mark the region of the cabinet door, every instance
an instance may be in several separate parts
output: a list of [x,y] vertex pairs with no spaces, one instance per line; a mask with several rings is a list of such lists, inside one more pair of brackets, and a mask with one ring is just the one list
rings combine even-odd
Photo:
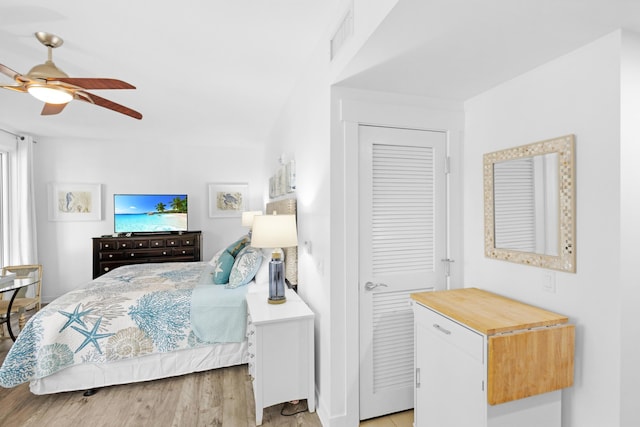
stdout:
[[[486,425],[486,396],[483,383],[484,379],[482,357],[478,360],[477,355],[470,354],[468,345],[469,337],[460,337],[460,334],[473,334],[482,341],[482,336],[459,325],[464,331],[451,328],[443,322],[422,321],[415,319],[416,353],[415,427],[478,427]],[[422,307],[417,310],[427,310]],[[435,325],[442,326],[438,329]]]

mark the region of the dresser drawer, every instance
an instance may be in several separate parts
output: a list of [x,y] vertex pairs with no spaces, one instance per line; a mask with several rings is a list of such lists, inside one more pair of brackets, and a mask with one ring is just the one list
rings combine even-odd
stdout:
[[126,241],[118,241],[118,249],[132,249],[134,248],[133,241],[129,240],[124,240]]
[[173,238],[169,239],[166,239],[165,244],[169,247],[173,247],[180,246],[180,239],[178,238]]
[[474,359],[482,362],[483,358],[483,336],[477,332],[462,325],[426,307],[416,303],[414,307],[415,316],[415,320],[426,326],[428,332],[437,336],[448,344],[458,347]]
[[103,252],[100,252],[98,255],[100,261],[120,260],[125,258],[124,253],[123,251],[107,251]]
[[99,242],[99,250],[103,251],[116,250],[118,249],[118,242],[115,240],[103,240]]
[[181,241],[181,246],[194,246],[195,244],[195,240],[192,238],[182,238]]
[[163,239],[151,239],[149,242],[149,247],[155,248],[156,247],[164,247],[165,245],[165,240]]
[[163,248],[158,249],[140,250],[132,251],[128,251],[124,252],[124,258],[128,259],[137,258],[163,257],[172,255],[171,249]]
[[123,266],[141,263],[146,262],[143,260],[123,260],[119,261],[115,261],[99,262],[99,268],[101,275],[106,273],[116,268]]
[[172,255],[175,256],[193,256],[194,254],[194,248],[192,247],[182,247],[178,248],[172,248]]
[[146,239],[144,240],[135,240],[133,243],[133,248],[139,249],[148,248],[150,247],[150,241]]

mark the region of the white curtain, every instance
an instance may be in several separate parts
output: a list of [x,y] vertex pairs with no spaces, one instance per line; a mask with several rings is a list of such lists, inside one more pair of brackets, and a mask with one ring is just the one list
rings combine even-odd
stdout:
[[9,248],[8,265],[38,264],[37,253],[36,214],[35,205],[33,170],[33,149],[34,143],[32,137],[28,136],[17,137],[16,150],[10,161],[9,182],[10,199],[9,208]]

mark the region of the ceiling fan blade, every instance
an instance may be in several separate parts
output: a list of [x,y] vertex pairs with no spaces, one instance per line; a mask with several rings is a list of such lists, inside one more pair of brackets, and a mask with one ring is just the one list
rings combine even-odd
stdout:
[[27,90],[24,86],[8,85],[0,85],[0,87],[18,92],[27,92]]
[[46,103],[43,108],[41,115],[52,115],[59,114],[65,108],[67,104],[52,104]]
[[73,85],[83,89],[132,89],[136,89],[135,86],[120,80],[107,78],[77,78],[69,77],[53,78],[47,78],[47,81],[57,81]]
[[17,79],[22,76],[17,72],[6,66],[2,64],[0,64],[0,73],[1,73],[13,79],[13,80],[17,80]]
[[76,99],[86,102],[94,104],[129,116],[139,120],[143,117],[141,113],[119,104],[96,95],[85,92],[78,91],[74,94],[76,94]]

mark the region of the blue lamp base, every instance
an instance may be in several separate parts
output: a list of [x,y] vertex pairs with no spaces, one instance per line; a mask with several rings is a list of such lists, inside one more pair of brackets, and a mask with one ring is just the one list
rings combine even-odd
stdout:
[[280,253],[273,253],[269,266],[269,291],[268,304],[281,304],[286,302],[285,291],[284,263],[280,258]]

